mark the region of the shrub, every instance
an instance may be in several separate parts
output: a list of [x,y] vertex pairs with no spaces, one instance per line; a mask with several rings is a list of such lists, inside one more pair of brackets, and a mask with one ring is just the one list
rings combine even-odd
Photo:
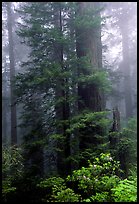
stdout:
[[81,196],[77,194],[75,194],[73,190],[69,188],[62,190],[60,192],[56,192],[58,193],[53,197],[55,198],[55,202],[79,202],[79,199]]
[[112,189],[113,193],[114,201],[117,202],[136,202],[137,200],[137,179],[135,176],[135,178],[131,180],[125,179],[120,181],[118,185]]
[[115,175],[117,170],[119,167],[119,162],[113,160],[110,154],[104,154],[102,153],[99,158],[96,158],[92,165],[89,161],[89,167],[85,168],[86,167],[82,167],[81,169],[73,171],[72,175],[67,177],[67,181],[73,182],[74,190],[77,191],[76,188],[78,188],[78,193],[80,193],[82,197],[83,201],[87,202],[84,200],[88,199],[91,201],[102,201],[105,194],[105,199],[103,200],[111,200],[111,189],[115,186],[116,186],[119,181],[119,177]]
[[89,167],[83,167],[78,170],[74,170],[71,175],[67,176],[66,178],[54,177],[49,178],[44,180],[40,182],[37,186],[45,190],[45,197],[41,200],[44,202],[117,202],[122,201],[126,202],[131,201],[136,201],[137,197],[136,181],[135,177],[130,177],[130,180],[124,179],[126,180],[121,180],[116,174],[119,169],[119,162],[114,160],[109,153],[105,154],[101,153],[99,157],[95,158],[94,162],[92,164],[89,160]]
[[54,202],[53,201],[58,198],[56,198],[54,197],[58,194],[57,193],[62,191],[66,189],[66,187],[65,180],[63,178],[59,177],[50,177],[52,178],[48,178],[42,181],[38,184],[37,183],[37,187],[41,188],[41,189],[45,190],[46,193],[45,198],[42,198],[42,201],[47,202],[52,202],[50,201]]
[[14,146],[12,147],[2,147],[2,197],[4,201],[7,201],[8,197],[16,191],[16,187],[14,186],[12,186],[12,182],[18,178],[21,177],[23,168],[23,160],[20,150],[21,149]]

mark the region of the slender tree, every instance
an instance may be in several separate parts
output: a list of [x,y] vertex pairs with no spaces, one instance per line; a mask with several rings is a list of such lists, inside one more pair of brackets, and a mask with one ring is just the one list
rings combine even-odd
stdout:
[[[62,157],[61,153],[58,153],[58,158],[57,162],[58,168],[57,168],[60,172],[64,170],[65,172],[69,172],[71,168],[69,162],[67,162],[67,165],[63,166],[64,162],[63,160],[64,156],[66,160],[70,155],[70,135],[66,133],[66,130],[68,127],[66,123],[66,122],[69,118],[70,111],[69,107],[68,96],[68,88],[65,87],[69,84],[68,83],[67,78],[62,77],[58,77],[58,79],[56,83],[56,90],[55,88],[56,96],[56,100],[57,105],[55,106],[56,112],[56,116],[58,123],[57,130],[57,134],[60,134],[64,136],[64,143],[63,145],[61,144],[63,147],[63,153],[64,155]],[[62,2],[60,2],[54,4],[54,24],[57,32],[58,38],[62,39],[60,40],[55,40],[54,47],[55,45],[54,54],[54,61],[57,62],[60,68],[59,72],[65,72],[66,66],[64,65],[64,61],[63,56],[64,58],[64,52],[62,40],[63,36],[63,25],[62,6]],[[57,104],[57,101],[61,101],[62,102],[58,102]]]

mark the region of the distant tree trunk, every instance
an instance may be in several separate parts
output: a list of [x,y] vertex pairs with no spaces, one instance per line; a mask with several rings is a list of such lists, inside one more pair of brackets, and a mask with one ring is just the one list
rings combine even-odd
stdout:
[[5,70],[6,62],[4,65],[4,72],[2,74],[2,144],[6,145],[7,141],[7,124],[8,126],[7,121],[7,110],[8,112],[7,107],[7,95],[8,95],[6,87],[6,68]]
[[11,92],[11,145],[16,145],[17,143],[17,129],[16,112],[16,99],[14,93],[14,88],[13,79],[15,75],[15,71],[14,54],[14,47],[13,40],[12,25],[13,27],[12,22],[13,24],[12,15],[11,2],[8,2],[7,5],[7,12],[8,22],[7,20],[8,30],[9,46],[9,51],[10,67],[10,78],[11,86],[10,84]]
[[123,57],[123,67],[124,81],[125,97],[125,103],[126,117],[127,119],[133,116],[133,112],[132,99],[131,82],[130,69],[129,50],[128,39],[128,22],[125,24],[122,23],[122,19],[121,22],[119,19],[119,24],[122,36],[122,41]]
[[2,102],[2,144],[4,144],[4,146],[7,142],[7,126],[6,128],[7,122],[7,111],[6,106],[7,108],[6,103],[6,99],[7,98],[3,97]]

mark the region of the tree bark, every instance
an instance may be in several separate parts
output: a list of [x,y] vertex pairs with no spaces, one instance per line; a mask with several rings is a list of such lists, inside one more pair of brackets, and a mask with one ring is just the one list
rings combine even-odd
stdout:
[[[94,27],[96,28],[91,27],[88,29],[83,28],[85,27],[77,27],[76,30],[76,46],[77,58],[79,59],[88,55],[89,55],[90,63],[92,67],[92,71],[94,69],[101,69],[102,67],[102,60],[101,39],[101,33],[100,26]],[[89,109],[92,111],[101,111],[102,109],[102,98],[101,94],[99,90],[93,83],[84,85],[82,82],[78,82],[78,97],[79,95],[78,108],[79,112],[85,109]],[[79,2],[77,3],[78,7],[77,14],[81,17],[83,17],[84,13],[88,7],[88,6],[93,9],[99,8],[98,7],[98,2]],[[85,77],[86,76],[92,73],[85,68],[87,67],[83,67],[82,72],[79,66],[78,71],[79,78],[82,73]],[[99,18],[99,14],[97,11],[94,17],[98,16]]]
[[9,47],[9,52],[10,68],[10,77],[11,87],[10,85],[11,91],[11,145],[16,145],[17,143],[17,129],[16,112],[16,99],[14,93],[14,85],[13,81],[15,74],[15,67],[14,50],[13,35],[12,31],[13,21],[12,15],[11,2],[8,2],[7,5],[7,15],[8,19],[7,23],[8,29]]
[[[90,25],[88,27],[81,25],[77,25],[76,30],[76,47],[77,59],[81,60],[87,57],[88,57],[89,65],[92,69],[89,69],[84,65],[81,62],[78,67],[78,78],[83,77],[90,76],[97,70],[101,69],[102,67],[102,57],[101,34],[101,26],[99,22],[96,26]],[[103,110],[104,106],[104,100],[103,95],[100,90],[98,86],[92,81],[90,83],[84,82],[80,82],[79,80],[78,85],[78,110],[79,114],[83,111],[87,109],[91,112],[98,112]],[[100,130],[95,130],[86,126],[85,128],[79,129],[79,154],[85,151],[89,148],[89,143],[96,146],[98,144],[93,135],[98,134],[99,134]],[[91,15],[95,18],[99,18],[100,14],[98,10],[96,9],[99,9],[99,2],[77,2],[77,7],[76,16],[84,20],[83,21],[83,22],[88,23],[86,19],[85,20],[86,16]],[[82,158],[79,162],[79,166],[82,166],[85,161],[86,164],[86,159]],[[87,13],[89,9],[87,8],[92,9],[91,13]]]

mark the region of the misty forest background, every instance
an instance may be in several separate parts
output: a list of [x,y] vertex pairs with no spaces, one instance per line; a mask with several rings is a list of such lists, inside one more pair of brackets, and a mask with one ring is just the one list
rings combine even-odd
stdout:
[[137,109],[137,2],[2,2],[2,201],[58,202],[137,202],[137,197],[137,123],[136,119]]

